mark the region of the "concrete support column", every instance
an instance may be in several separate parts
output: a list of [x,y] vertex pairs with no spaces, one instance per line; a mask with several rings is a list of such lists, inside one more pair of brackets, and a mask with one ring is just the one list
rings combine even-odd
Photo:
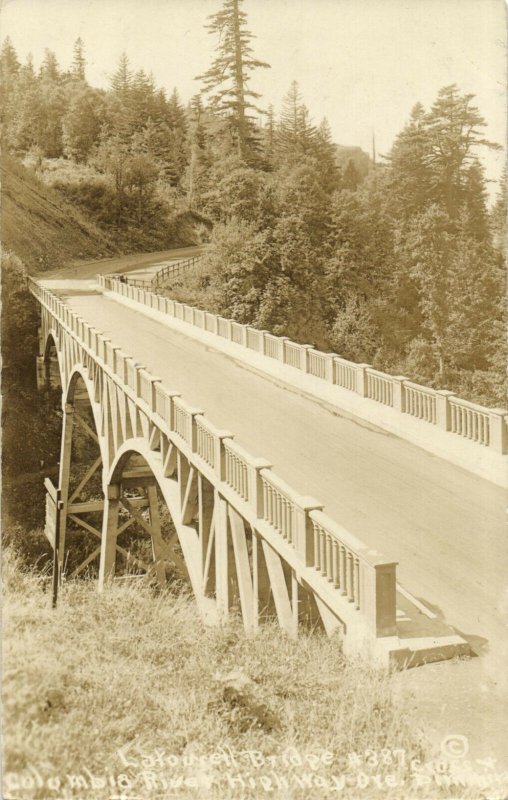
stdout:
[[74,406],[65,402],[63,406],[62,437],[61,442],[58,489],[60,490],[60,499],[62,503],[62,508],[60,514],[59,557],[61,569],[63,567],[65,546],[67,514],[71,460],[72,456],[72,439],[74,423]]
[[118,525],[118,515],[120,503],[120,485],[109,485],[105,493],[105,497],[99,571],[98,591],[103,591],[106,583],[114,577],[116,562],[116,545]]

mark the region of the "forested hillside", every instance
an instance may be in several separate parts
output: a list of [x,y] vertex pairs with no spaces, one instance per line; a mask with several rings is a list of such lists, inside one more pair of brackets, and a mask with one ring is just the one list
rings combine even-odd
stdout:
[[484,138],[485,122],[472,96],[455,85],[443,87],[429,109],[416,102],[389,153],[375,163],[359,149],[334,143],[326,118],[315,124],[294,80],[280,109],[266,108],[251,84],[257,71],[270,66],[256,59],[245,12],[237,1],[225,0],[222,9],[209,18],[208,29],[217,50],[209,70],[197,80],[201,90],[184,104],[176,88],[169,95],[124,53],[106,91],[88,84],[85,43],[76,40],[72,65],[63,69],[49,49],[38,71],[29,59],[23,64],[8,39],[1,52],[4,146],[90,218],[124,252],[209,240],[204,277],[186,289],[186,298],[236,319],[319,346],[432,386],[453,389],[463,396],[488,404],[505,404],[505,276],[503,252],[506,199],[502,192],[493,210],[489,210],[481,153],[498,145]]

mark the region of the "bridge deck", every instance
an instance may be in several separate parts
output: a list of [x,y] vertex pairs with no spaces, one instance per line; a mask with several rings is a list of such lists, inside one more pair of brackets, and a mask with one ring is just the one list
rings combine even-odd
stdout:
[[203,409],[211,423],[234,433],[237,441],[251,453],[271,459],[277,474],[301,494],[314,496],[325,505],[326,512],[354,534],[399,563],[398,578],[402,585],[470,639],[479,653],[485,640],[496,664],[504,656],[499,650],[506,637],[506,627],[501,617],[506,608],[506,578],[508,567],[504,519],[505,491],[372,426],[334,413],[327,407],[261,375],[232,358],[168,328],[143,313],[135,311],[97,293],[60,291],[72,308],[161,379],[166,386],[179,391],[187,402]]

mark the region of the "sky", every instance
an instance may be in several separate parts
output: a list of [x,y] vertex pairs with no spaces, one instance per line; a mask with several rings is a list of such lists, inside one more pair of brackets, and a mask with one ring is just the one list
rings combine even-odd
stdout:
[[[455,82],[462,91],[476,95],[476,103],[487,122],[486,137],[506,146],[507,37],[505,0],[244,0],[243,7],[248,17],[248,28],[257,36],[253,44],[256,57],[272,65],[253,74],[250,87],[261,93],[263,108],[272,103],[277,113],[292,80],[296,80],[314,123],[327,116],[335,142],[345,145],[357,145],[370,153],[374,131],[378,156],[387,153],[417,100],[429,108],[441,87]],[[199,91],[200,85],[194,78],[208,69],[217,40],[204,29],[208,16],[221,8],[222,0],[0,0],[0,38],[9,35],[21,60],[31,51],[36,66],[40,65],[46,47],[54,51],[63,69],[71,65],[73,44],[79,35],[85,41],[88,80],[94,86],[106,88],[123,50],[128,54],[132,68],[152,72],[157,84],[171,92],[175,86],[184,102]],[[498,153],[482,153],[489,180],[498,181],[505,159],[505,151]]]

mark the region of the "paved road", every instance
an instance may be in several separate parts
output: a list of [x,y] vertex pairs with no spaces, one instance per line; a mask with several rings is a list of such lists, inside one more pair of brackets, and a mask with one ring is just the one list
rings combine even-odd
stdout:
[[87,320],[162,379],[166,386],[178,390],[189,403],[202,408],[212,423],[235,433],[237,441],[254,455],[270,458],[278,475],[304,495],[312,495],[325,504],[327,513],[363,540],[399,562],[398,577],[401,584],[470,639],[480,652],[490,653],[489,659],[501,664],[500,642],[506,643],[506,627],[501,618],[507,611],[506,593],[508,569],[503,490],[412,445],[364,423],[343,416],[251,370],[235,360],[166,327],[142,314],[95,293],[69,296],[66,301]]
[[132,271],[137,271],[142,267],[169,260],[181,260],[200,255],[203,246],[191,246],[181,248],[142,254],[136,254],[117,256],[106,259],[87,261],[76,261],[65,268],[50,272],[44,273],[43,278],[81,279],[94,278],[99,272],[118,273],[126,273]]

